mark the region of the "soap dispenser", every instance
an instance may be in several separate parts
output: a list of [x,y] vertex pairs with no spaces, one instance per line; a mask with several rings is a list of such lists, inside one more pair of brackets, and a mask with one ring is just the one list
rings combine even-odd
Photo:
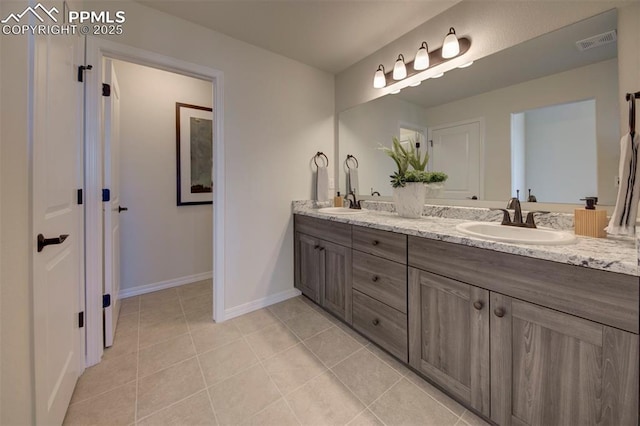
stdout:
[[575,234],[599,238],[606,238],[606,233],[605,229],[608,224],[606,210],[596,210],[596,206],[598,199],[597,197],[586,197],[582,199],[586,204],[584,209],[575,209],[574,216]]
[[343,207],[343,199],[341,196],[339,190],[334,198],[334,207]]

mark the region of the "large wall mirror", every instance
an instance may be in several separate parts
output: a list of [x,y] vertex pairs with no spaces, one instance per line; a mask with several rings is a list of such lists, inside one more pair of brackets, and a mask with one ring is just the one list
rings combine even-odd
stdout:
[[[447,199],[473,199],[503,202],[519,192],[521,201],[527,201],[529,190],[538,202],[576,204],[585,196],[598,196],[602,205],[615,204],[620,139],[619,118],[617,45],[616,39],[617,10],[611,10],[478,60],[470,67],[451,70],[441,78],[424,80],[420,86],[404,88],[399,94],[388,95],[339,113],[339,190],[348,192],[348,173],[347,154],[358,159],[357,194],[391,196],[389,177],[395,169],[394,163],[379,149],[380,145],[389,146],[393,136],[410,141],[418,141],[430,154],[429,169],[446,172],[450,177],[440,197]],[[579,43],[594,36],[597,41]]]

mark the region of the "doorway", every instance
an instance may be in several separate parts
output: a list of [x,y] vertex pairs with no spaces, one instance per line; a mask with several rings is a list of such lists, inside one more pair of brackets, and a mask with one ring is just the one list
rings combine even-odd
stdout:
[[[217,321],[223,320],[224,303],[222,246],[224,225],[223,206],[224,195],[222,113],[222,75],[219,71],[100,39],[87,38],[87,62],[113,65],[96,67],[87,79],[86,177],[87,195],[87,366],[100,362],[105,343],[110,341],[103,326],[108,319],[103,317],[103,271],[112,269],[102,262],[106,236],[113,228],[103,229],[104,217],[115,209],[120,220],[121,255],[111,259],[121,259],[122,275],[113,271],[112,277],[123,277],[119,294],[111,294],[110,321],[117,317],[117,298],[131,296],[196,281],[213,277],[213,318]],[[213,205],[176,206],[176,101],[208,104],[213,110]],[[94,194],[104,195],[103,188],[107,162],[103,134],[106,124],[102,114],[103,84],[112,70],[117,77],[120,99],[120,153],[118,157],[122,170],[118,174],[123,184],[117,194],[107,194],[119,198],[119,205],[104,202]],[[184,81],[200,83],[199,99],[179,98],[185,93]],[[171,262],[178,258],[193,271],[202,266],[205,256],[209,266],[205,272],[186,273],[187,268],[171,268]],[[208,248],[200,249],[195,237],[208,240]],[[176,244],[181,237],[191,238],[191,244]],[[220,247],[215,256],[209,251],[212,245]],[[173,275],[166,275],[168,268]]]

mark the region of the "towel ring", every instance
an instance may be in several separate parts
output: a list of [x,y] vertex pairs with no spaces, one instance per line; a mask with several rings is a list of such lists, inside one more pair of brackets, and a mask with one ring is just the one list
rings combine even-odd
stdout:
[[357,169],[359,166],[359,164],[357,159],[355,156],[348,154],[346,158],[345,163],[347,167],[347,169],[352,169],[352,168],[349,164],[349,160],[353,160],[354,163],[355,161],[355,167],[353,168]]
[[324,167],[328,167],[329,163],[328,157],[322,152],[317,152],[313,159],[314,163],[317,166],[315,167],[319,167],[317,160],[319,158],[323,158],[325,163]]

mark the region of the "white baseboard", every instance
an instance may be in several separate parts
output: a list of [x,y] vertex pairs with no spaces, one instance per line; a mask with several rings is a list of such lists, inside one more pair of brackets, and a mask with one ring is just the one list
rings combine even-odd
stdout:
[[224,319],[225,321],[262,308],[269,306],[300,295],[302,293],[298,290],[294,288],[272,295],[234,307],[225,310],[224,315]]
[[120,290],[118,297],[120,299],[131,297],[165,289],[192,283],[208,279],[212,279],[213,275],[212,271],[186,276],[164,281],[129,288]]

